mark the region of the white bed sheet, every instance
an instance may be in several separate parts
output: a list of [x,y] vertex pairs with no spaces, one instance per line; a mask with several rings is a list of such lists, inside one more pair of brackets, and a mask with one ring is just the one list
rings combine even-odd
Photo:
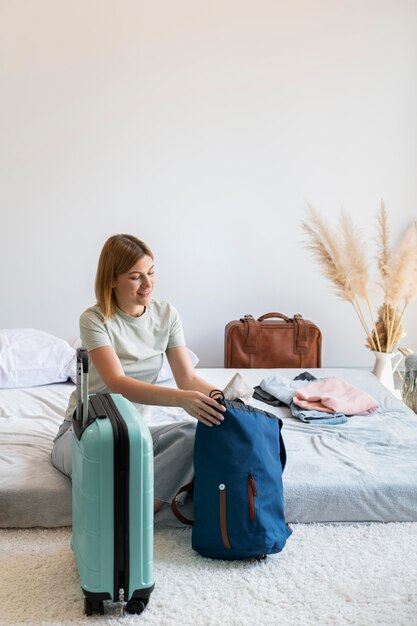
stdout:
[[31,527],[36,526],[51,527],[71,524],[71,484],[68,478],[53,467],[50,457],[53,441],[63,417],[71,391],[75,388],[71,382],[54,384],[24,389],[0,389],[0,527]]
[[[364,370],[324,369],[309,371],[319,377],[330,375],[340,376],[371,393],[380,403],[380,409],[372,415],[350,417],[346,424],[331,426],[305,424],[291,416],[287,408],[276,408],[251,400],[256,405],[283,418],[283,433],[288,459],[284,475],[284,494],[287,521],[296,522],[417,521],[417,416],[380,384],[371,373]],[[71,523],[71,482],[53,467],[50,458],[53,439],[62,420],[74,384],[66,383],[27,389],[0,390],[0,527],[62,526]],[[237,370],[218,368],[199,368],[199,375],[218,388],[223,388]],[[149,420],[161,422],[183,419],[184,414],[180,409],[153,407]],[[247,382],[254,387],[264,376],[273,374],[274,370],[239,370]],[[157,516],[160,523],[172,523],[172,517],[167,509]],[[275,371],[291,379],[303,370],[292,369]]]

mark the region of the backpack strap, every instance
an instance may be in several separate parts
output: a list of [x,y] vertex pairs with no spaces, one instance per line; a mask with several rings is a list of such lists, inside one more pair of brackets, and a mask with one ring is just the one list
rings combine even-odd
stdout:
[[172,499],[171,504],[171,508],[174,514],[181,523],[192,526],[194,522],[181,514],[178,509],[176,499],[179,494],[186,492],[192,492],[194,488],[194,480],[180,488],[176,495]]
[[224,396],[223,391],[216,389],[214,389],[210,391],[209,396],[210,398],[215,399],[219,401],[220,399],[220,401],[224,400]]

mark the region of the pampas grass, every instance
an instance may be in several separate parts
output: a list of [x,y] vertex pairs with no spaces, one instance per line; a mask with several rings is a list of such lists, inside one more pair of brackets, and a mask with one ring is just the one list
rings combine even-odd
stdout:
[[413,222],[406,231],[395,249],[390,250],[388,220],[385,207],[382,202],[377,218],[377,268],[379,272],[378,286],[383,290],[383,302],[378,311],[378,317],[374,318],[368,287],[370,282],[369,267],[365,252],[367,247],[360,229],[355,226],[347,213],[342,211],[337,230],[332,230],[313,206],[308,206],[308,221],[302,222],[302,228],[307,237],[307,245],[327,278],[333,286],[338,297],[351,303],[366,333],[366,346],[372,350],[389,353],[405,334],[402,325],[404,315],[409,305],[417,296],[417,223]]

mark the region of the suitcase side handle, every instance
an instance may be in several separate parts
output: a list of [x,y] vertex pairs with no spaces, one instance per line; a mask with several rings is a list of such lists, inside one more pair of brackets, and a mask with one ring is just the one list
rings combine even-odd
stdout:
[[88,377],[89,359],[87,350],[83,348],[78,348],[76,352],[77,366],[77,400],[76,417],[77,421],[82,421],[84,427],[86,426],[88,419]]

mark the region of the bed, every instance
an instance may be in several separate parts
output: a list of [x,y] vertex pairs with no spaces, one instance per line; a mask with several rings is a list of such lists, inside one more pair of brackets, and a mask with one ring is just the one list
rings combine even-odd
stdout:
[[[286,517],[289,522],[368,522],[417,521],[417,416],[392,394],[368,371],[361,369],[330,369],[308,370],[317,377],[336,375],[369,392],[381,405],[374,414],[349,417],[347,424],[333,425],[307,425],[291,415],[287,407],[271,407],[255,400],[251,402],[281,417],[288,460],[284,475],[284,490]],[[52,444],[74,386],[71,381],[26,388],[0,389],[0,527],[57,527],[71,524],[71,481],[53,467],[50,458]],[[224,388],[237,370],[218,368],[198,368],[199,374],[218,388]],[[239,370],[246,382],[255,387],[265,376],[277,373],[292,378],[303,370],[253,370]],[[161,421],[179,419],[181,409],[153,407],[151,419]],[[160,524],[174,524],[174,519],[167,506],[157,516],[155,521]]]

